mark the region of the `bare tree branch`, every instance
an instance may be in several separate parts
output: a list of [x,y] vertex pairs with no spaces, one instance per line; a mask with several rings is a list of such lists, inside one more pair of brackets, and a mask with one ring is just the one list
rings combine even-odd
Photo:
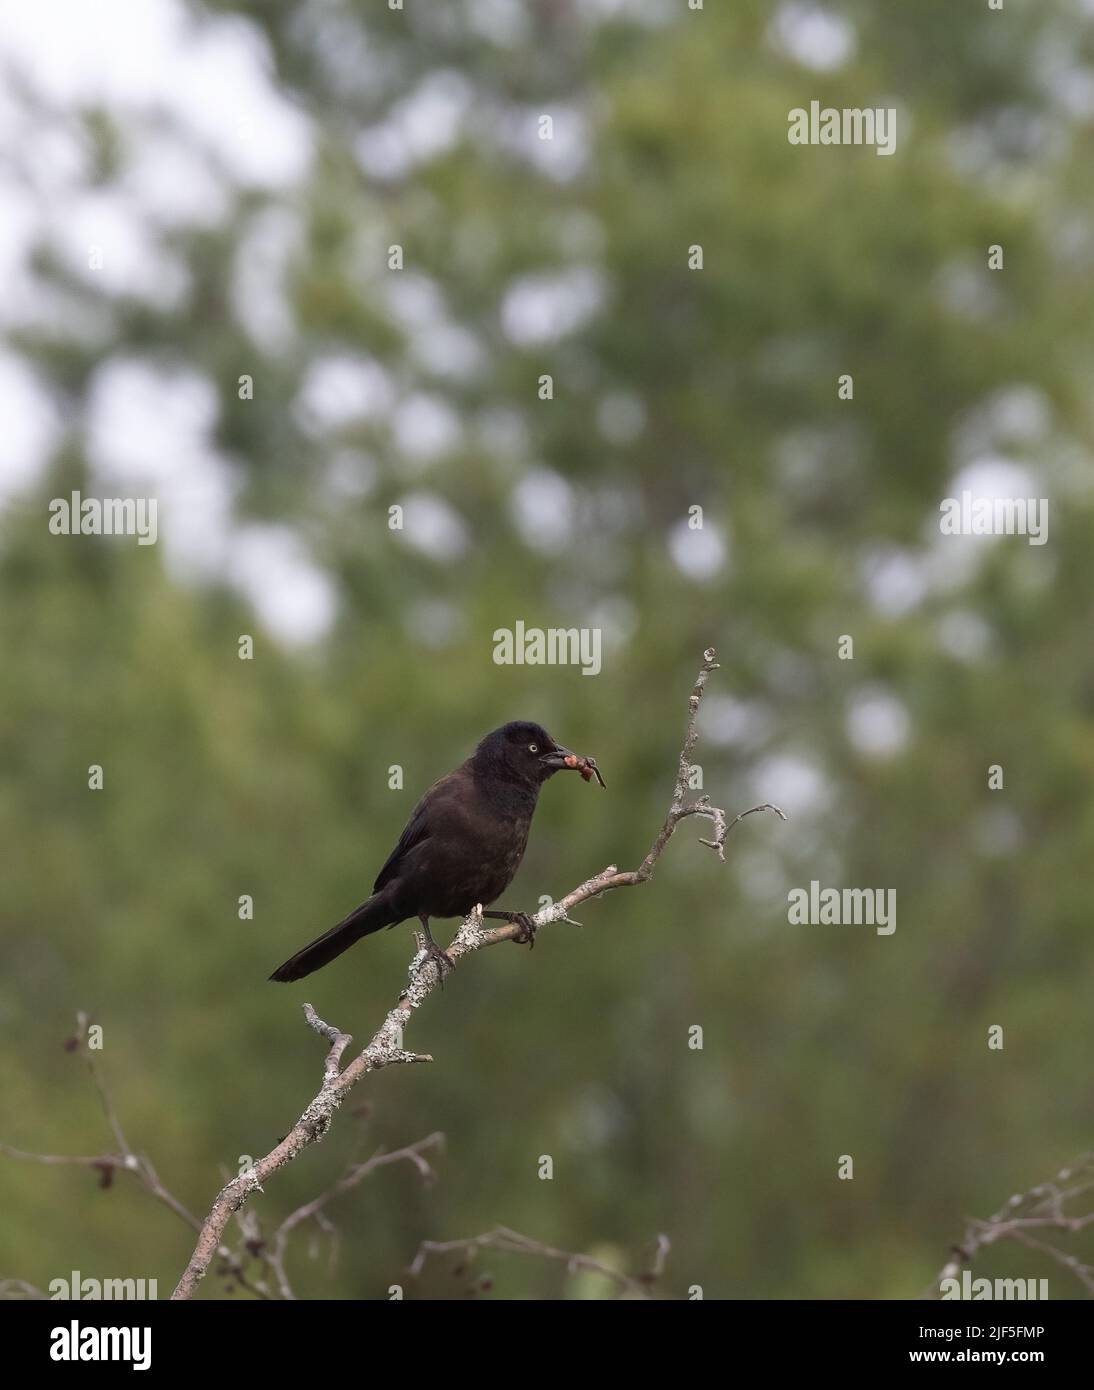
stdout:
[[[68,1045],[68,1050],[83,1046],[87,1066],[105,1117],[120,1150],[93,1155],[58,1155],[27,1152],[0,1141],[0,1154],[13,1159],[50,1166],[84,1167],[96,1170],[100,1175],[99,1187],[109,1188],[117,1171],[134,1177],[149,1195],[171,1211],[195,1231],[201,1232],[202,1222],[164,1186],[149,1158],[134,1151],[127,1140],[92,1050],[86,1046],[89,1017],[81,1011],[77,1016],[77,1033]],[[262,1296],[261,1291],[248,1282],[242,1264],[230,1250],[223,1246],[218,1253],[224,1261],[226,1271],[243,1287]],[[5,1285],[22,1286],[22,1281],[8,1280]]]
[[1050,1231],[1076,1234],[1094,1225],[1094,1210],[1081,1212],[1068,1205],[1094,1192],[1094,1150],[1082,1155],[1073,1165],[1060,1171],[1054,1180],[1040,1184],[1025,1193],[1012,1196],[999,1211],[985,1220],[969,1219],[961,1244],[952,1248],[955,1258],[948,1261],[923,1297],[937,1297],[943,1280],[959,1277],[962,1267],[971,1263],[979,1251],[1002,1240],[1011,1239],[1052,1258],[1080,1282],[1089,1293],[1094,1294],[1094,1266],[1031,1233]]
[[312,1006],[306,1003],[303,1007],[307,1023],[320,1035],[326,1037],[331,1044],[324,1071],[325,1080],[333,1081],[339,1073],[342,1054],[352,1040],[352,1035],[342,1033],[319,1018]]
[[271,1248],[264,1253],[277,1279],[281,1295],[284,1299],[296,1299],[284,1269],[287,1240],[295,1228],[305,1221],[315,1220],[336,1243],[337,1229],[324,1217],[324,1209],[330,1201],[355,1187],[379,1167],[409,1161],[425,1183],[436,1181],[436,1173],[424,1155],[429,1149],[444,1148],[444,1134],[435,1132],[416,1143],[390,1152],[380,1151],[364,1162],[353,1164],[331,1189],[299,1207],[284,1220],[274,1233]]
[[[264,1278],[251,1278],[252,1261],[264,1266],[275,1278],[281,1298],[295,1298],[285,1271],[287,1238],[299,1226],[310,1219],[332,1239],[332,1257],[338,1242],[338,1230],[323,1212],[330,1200],[355,1187],[378,1168],[402,1162],[410,1162],[424,1182],[431,1183],[438,1177],[425,1154],[444,1147],[444,1135],[438,1131],[411,1145],[389,1152],[379,1151],[366,1160],[350,1164],[340,1179],[327,1191],[293,1211],[276,1230],[271,1243],[266,1241],[253,1211],[236,1213],[242,1239],[235,1250],[222,1243],[217,1250],[218,1272],[237,1286],[261,1299],[275,1298]],[[85,1059],[109,1126],[124,1151],[87,1155],[59,1155],[28,1152],[0,1141],[0,1155],[16,1160],[51,1166],[77,1167],[97,1171],[101,1188],[111,1188],[115,1171],[136,1177],[143,1189],[199,1234],[203,1224],[164,1186],[150,1160],[130,1147],[95,1059],[89,1049]],[[352,1039],[325,1024],[308,1006],[308,1023],[332,1044],[327,1066],[338,1058]],[[22,1298],[44,1299],[49,1296],[24,1280],[0,1278],[0,1300]],[[65,1046],[71,1052],[86,1044],[89,1019],[82,1011],[77,1017],[77,1033]]]
[[[332,1187],[292,1211],[266,1241],[257,1214],[251,1208],[234,1213],[241,1237],[235,1249],[221,1243],[217,1251],[217,1272],[229,1281],[229,1291],[239,1287],[261,1300],[297,1299],[286,1270],[289,1236],[311,1221],[330,1241],[328,1272],[333,1273],[340,1242],[339,1229],[326,1215],[327,1204],[354,1188],[380,1168],[406,1162],[412,1166],[426,1185],[437,1181],[437,1174],[426,1155],[444,1148],[445,1137],[439,1130],[416,1142],[390,1152],[381,1149],[365,1160],[352,1162]],[[149,1160],[130,1149],[94,1057],[87,1057],[88,1066],[113,1135],[125,1145],[125,1153],[106,1152],[98,1155],[57,1155],[28,1152],[0,1142],[0,1154],[13,1159],[51,1166],[82,1167],[98,1171],[100,1187],[112,1187],[114,1171],[125,1171],[138,1179],[143,1188],[197,1232],[203,1225],[164,1187]],[[428,1253],[473,1246],[511,1250],[552,1260],[566,1258],[572,1270],[585,1269],[602,1272],[622,1288],[647,1292],[662,1274],[669,1247],[668,1237],[660,1236],[650,1272],[630,1279],[588,1257],[563,1253],[500,1227],[496,1233],[463,1242],[424,1242],[414,1262],[419,1268]],[[49,1295],[25,1280],[0,1278],[0,1301],[47,1300]],[[331,1055],[340,1055],[351,1039],[323,1022],[309,1005],[308,1023],[331,1043]],[[87,1015],[78,1015],[78,1033],[68,1051],[86,1042]]]
[[535,1240],[506,1227],[499,1226],[481,1235],[447,1241],[422,1241],[408,1272],[413,1277],[419,1276],[430,1256],[458,1252],[471,1260],[480,1250],[493,1250],[565,1263],[568,1272],[587,1271],[603,1276],[623,1292],[650,1298],[652,1287],[661,1276],[671,1247],[667,1235],[658,1235],[652,1268],[638,1276],[630,1276],[587,1255],[561,1250]]
[[[437,1180],[437,1174],[426,1155],[444,1147],[445,1135],[435,1132],[416,1142],[390,1152],[382,1149],[363,1161],[354,1161],[329,1189],[292,1211],[266,1240],[254,1209],[237,1209],[233,1215],[241,1236],[235,1249],[222,1242],[216,1247],[217,1272],[231,1282],[228,1291],[238,1287],[263,1300],[297,1298],[285,1268],[289,1237],[305,1223],[312,1222],[330,1241],[329,1269],[332,1273],[339,1246],[339,1229],[326,1215],[326,1206],[382,1167],[408,1162],[426,1185]],[[148,1157],[136,1153],[129,1145],[93,1055],[85,1059],[108,1123],[123,1151],[88,1155],[60,1155],[31,1152],[0,1142],[0,1155],[19,1161],[96,1170],[101,1188],[111,1188],[115,1171],[130,1173],[150,1195],[201,1234],[204,1225],[163,1185]],[[662,1274],[669,1247],[668,1237],[660,1235],[651,1271],[631,1279],[587,1256],[559,1251],[502,1227],[493,1232],[467,1241],[423,1242],[415,1259],[416,1272],[428,1254],[464,1247],[473,1256],[473,1247],[502,1249],[554,1260],[566,1260],[571,1270],[585,1269],[602,1273],[622,1289],[647,1292]],[[308,1024],[332,1044],[325,1068],[325,1077],[337,1076],[337,1060],[352,1039],[324,1022],[308,1004],[305,1008]],[[0,1277],[0,1301],[48,1299],[49,1295],[25,1280]],[[70,1052],[87,1043],[88,1016],[78,1014],[78,1032],[65,1046]],[[252,1269],[256,1265],[271,1276],[277,1289]]]

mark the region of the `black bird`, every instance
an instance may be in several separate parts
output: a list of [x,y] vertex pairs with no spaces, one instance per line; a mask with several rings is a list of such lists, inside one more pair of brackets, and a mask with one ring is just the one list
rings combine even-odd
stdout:
[[[511,722],[485,736],[467,761],[434,784],[417,804],[397,844],[375,880],[372,896],[343,920],[296,953],[272,974],[271,981],[295,981],[326,965],[361,938],[415,916],[420,920],[431,955],[441,970],[453,963],[431,938],[429,917],[465,917],[477,904],[490,905],[505,891],[521,863],[540,789],[555,772],[569,768],[604,785],[594,760],[577,755],[560,745],[537,723]],[[517,939],[534,945],[534,926],[528,914],[505,911],[484,912],[485,917],[513,922],[522,929]]]

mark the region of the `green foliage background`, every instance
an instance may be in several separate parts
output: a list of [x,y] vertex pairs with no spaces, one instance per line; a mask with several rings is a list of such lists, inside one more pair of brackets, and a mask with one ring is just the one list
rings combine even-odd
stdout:
[[[808,71],[769,40],[774,5],[745,0],[690,9],[544,3],[489,6],[269,1],[193,7],[195,24],[246,23],[265,35],[278,88],[311,119],[317,144],[308,178],[287,193],[236,186],[216,227],[152,228],[191,278],[175,309],[105,293],[43,251],[36,270],[72,318],[18,327],[9,343],[46,381],[66,426],[46,475],[0,517],[1,1137],[28,1150],[93,1154],[110,1146],[80,1059],[61,1049],[79,1008],[104,1026],[103,1067],[129,1134],[186,1204],[204,1212],[226,1172],[275,1143],[314,1093],[322,1049],[298,1017],[302,998],[363,1041],[395,998],[413,948],[407,928],[371,940],[299,988],[267,985],[269,969],[363,898],[418,793],[500,721],[533,717],[606,768],[607,793],[558,779],[545,792],[513,904],[562,893],[608,863],[637,863],[666,809],[688,692],[705,645],[719,649],[699,753],[706,792],[732,812],[788,789],[789,824],[754,817],[735,830],[724,868],[685,825],[647,887],[614,895],[543,933],[535,953],[496,949],[471,962],[415,1022],[408,1044],[438,1060],[370,1079],[332,1132],[252,1203],[266,1227],[331,1182],[351,1156],[445,1131],[439,1183],[425,1190],[409,1170],[384,1170],[339,1205],[340,1263],[329,1271],[324,1237],[297,1239],[290,1270],[304,1297],[385,1298],[422,1239],[471,1235],[497,1224],[641,1270],[657,1231],[674,1242],[663,1292],[721,1297],[908,1297],[929,1284],[970,1214],[986,1214],[1090,1145],[1094,1116],[1089,869],[1094,849],[1091,608],[1092,120],[1061,77],[1094,61],[1088,5],[846,0],[857,48],[834,72]],[[155,547],[47,534],[50,497],[102,491],[89,472],[83,410],[93,372],[114,355],[200,375],[217,393],[216,444],[232,462],[239,518],[291,525],[340,594],[334,629],[310,649],[279,646],[229,584],[183,582]],[[0,1273],[41,1284],[68,1272],[176,1280],[191,1247],[189,1232],[124,1180],[103,1192],[84,1171],[0,1164]],[[422,392],[452,409],[459,435],[439,460],[408,461],[385,414],[325,431],[305,430],[294,402],[310,363],[338,351],[382,363],[402,400]],[[1049,543],[939,541],[936,518],[969,440],[1023,467],[1050,504]],[[364,174],[352,145],[438,70],[464,83],[467,111],[454,140],[390,180]],[[283,281],[294,328],[286,346],[251,337],[232,298],[249,234],[271,205],[299,227]],[[503,302],[519,276],[596,275],[600,307],[555,340],[528,344],[506,335]],[[815,98],[833,106],[897,105],[898,153],[790,147],[786,112]],[[614,632],[602,672],[493,665],[491,633],[516,621]],[[897,933],[787,925],[786,891],[811,881],[896,889]],[[436,558],[387,528],[387,507],[420,490],[445,499],[471,539],[459,558]],[[533,546],[512,518],[513,490],[533,467],[553,471],[571,488],[572,520],[557,544]],[[466,337],[429,358],[392,303],[388,245]],[[102,107],[61,113],[93,153],[97,188],[122,181],[134,132],[126,113]],[[482,1257],[498,1297],[600,1296],[605,1289],[536,1262]],[[910,721],[903,747],[873,755],[848,734],[848,713],[871,691],[902,701]],[[728,540],[724,567],[700,579],[674,565],[668,538],[696,504]],[[579,121],[582,163],[558,178],[528,154],[539,113],[563,110]],[[1030,1251],[998,1247],[982,1272],[1066,1281]],[[472,1277],[440,1264],[411,1293],[465,1298]],[[877,579],[894,568],[919,576],[914,602],[879,603]],[[642,424],[629,438],[605,424],[622,396]],[[347,449],[361,465],[355,491],[332,483]],[[237,660],[239,633],[256,634],[256,660]],[[90,763],[105,767],[105,791],[86,790]],[[254,894],[255,921],[237,920],[239,894]],[[854,661],[835,659],[839,635],[854,635]],[[1004,766],[1005,790],[987,790],[988,765]],[[836,398],[842,372],[854,374],[854,402]],[[240,373],[255,377],[255,400],[236,398]],[[539,374],[554,375],[555,400],[537,399]],[[835,1178],[841,1154],[855,1156],[854,1181]],[[1005,270],[986,269],[990,244],[1005,247]],[[1004,1051],[987,1050],[989,1025],[1004,1026]]]

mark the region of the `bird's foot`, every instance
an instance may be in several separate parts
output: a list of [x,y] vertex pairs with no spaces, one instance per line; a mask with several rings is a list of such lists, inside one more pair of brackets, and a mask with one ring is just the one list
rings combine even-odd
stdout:
[[512,939],[517,944],[528,944],[530,948],[534,947],[535,936],[538,928],[533,918],[527,913],[497,910],[484,912],[482,918],[506,921],[518,928],[518,932]]
[[429,939],[423,943],[424,954],[418,967],[419,971],[427,960],[432,960],[436,969],[438,981],[442,990],[444,989],[445,974],[455,968],[455,964],[450,955],[433,941]]
[[514,913],[509,918],[511,923],[518,928],[518,932],[513,939],[515,944],[528,944],[530,949],[534,948],[537,927],[533,918],[525,913]]

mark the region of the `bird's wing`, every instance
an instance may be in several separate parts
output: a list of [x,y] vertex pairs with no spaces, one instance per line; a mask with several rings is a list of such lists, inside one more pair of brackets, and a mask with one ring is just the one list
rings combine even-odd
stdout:
[[431,830],[429,822],[428,809],[436,793],[449,779],[445,776],[428,790],[414,808],[397,844],[382,867],[373,886],[373,893],[377,892],[396,877],[406,854],[429,837]]

